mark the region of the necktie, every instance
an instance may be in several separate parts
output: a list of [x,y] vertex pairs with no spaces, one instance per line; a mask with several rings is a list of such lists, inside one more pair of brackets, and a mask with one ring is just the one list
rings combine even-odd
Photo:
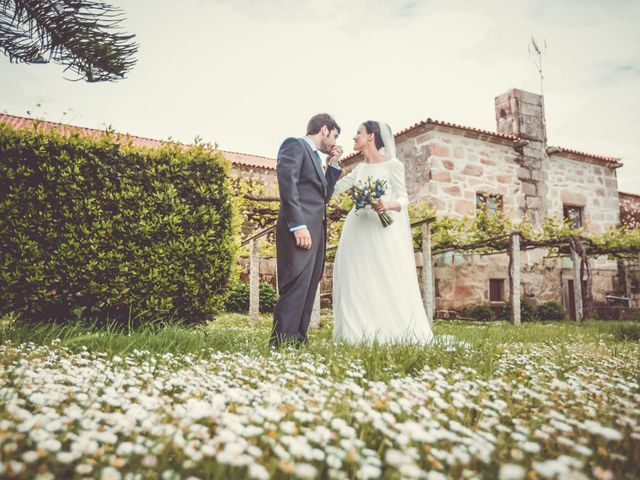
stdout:
[[322,166],[323,167],[321,159],[317,150],[314,150],[314,153],[316,161],[321,170],[322,170]]

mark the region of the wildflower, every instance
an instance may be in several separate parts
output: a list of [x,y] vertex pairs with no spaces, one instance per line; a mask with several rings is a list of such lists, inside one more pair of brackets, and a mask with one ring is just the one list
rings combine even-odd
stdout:
[[399,471],[402,476],[406,478],[422,478],[425,472],[415,465],[416,464],[409,463],[402,465],[399,469]]
[[542,450],[539,444],[532,442],[525,442],[525,443],[521,445],[522,450],[523,450],[528,453],[532,453],[533,454],[538,453]]
[[63,464],[67,464],[71,463],[77,459],[80,456],[73,452],[68,452],[62,451],[57,453],[56,457],[57,461]]
[[26,452],[22,453],[22,458],[25,463],[29,464],[34,462],[37,461],[38,457],[39,457],[36,451],[31,450]]
[[410,458],[400,451],[395,449],[388,449],[385,455],[385,459],[388,464],[397,468],[411,461]]
[[378,467],[373,465],[365,464],[357,471],[356,478],[360,480],[364,480],[375,479],[380,477],[382,472]]
[[300,463],[295,466],[293,473],[295,477],[303,479],[312,479],[317,476],[317,472],[316,468],[312,465],[307,463]]
[[122,477],[120,473],[116,468],[112,467],[104,467],[101,472],[101,477],[100,475],[101,480],[120,480]]
[[142,462],[145,467],[154,467],[157,465],[158,461],[157,457],[154,455],[148,454],[143,457],[143,458]]
[[249,466],[248,473],[250,478],[257,480],[269,480],[270,476],[268,471],[263,465],[254,463]]
[[38,474],[33,477],[33,480],[54,480],[55,477],[54,476],[52,473],[47,471],[47,472],[38,473]]
[[515,464],[503,464],[500,469],[499,476],[499,480],[521,480],[525,478],[526,474],[526,469],[519,465]]
[[553,479],[558,477],[562,478],[568,474],[569,474],[570,470],[566,464],[557,460],[549,460],[541,462],[534,462],[533,467],[536,473],[538,473],[541,477],[546,478]]
[[86,463],[82,463],[82,464],[77,465],[75,470],[78,474],[82,475],[86,475],[90,474],[93,469],[92,465]]

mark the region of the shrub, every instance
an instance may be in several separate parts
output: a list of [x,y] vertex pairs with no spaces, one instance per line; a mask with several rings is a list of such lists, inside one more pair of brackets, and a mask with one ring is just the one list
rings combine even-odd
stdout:
[[[527,300],[521,300],[520,305],[520,312],[521,322],[528,322],[537,320],[537,314],[535,305],[531,302]],[[511,307],[510,301],[506,301],[503,305],[499,312],[498,317],[501,321],[502,320],[510,321]]]
[[567,317],[564,309],[560,303],[555,301],[551,301],[542,304],[537,307],[536,312],[536,317],[540,320],[566,320]]
[[469,316],[479,321],[495,321],[495,315],[493,309],[488,305],[478,305],[473,307],[464,313]]
[[38,129],[15,130],[5,125],[0,125],[0,288],[1,312],[18,311],[29,321],[68,320],[81,311],[84,317],[126,319],[132,314],[141,323],[153,319],[177,318],[187,322],[202,322],[222,307],[235,266],[237,218],[230,193],[228,161],[206,144],[187,148],[173,143],[151,151],[119,143],[106,132],[99,140],[76,135],[66,137],[54,132],[45,133]]
[[[245,313],[249,311],[249,306],[250,288],[248,283],[238,282],[233,285],[225,305],[225,310],[229,312]],[[261,282],[259,285],[259,308],[260,312],[265,312],[272,313],[278,300],[278,295],[274,288],[267,282]]]

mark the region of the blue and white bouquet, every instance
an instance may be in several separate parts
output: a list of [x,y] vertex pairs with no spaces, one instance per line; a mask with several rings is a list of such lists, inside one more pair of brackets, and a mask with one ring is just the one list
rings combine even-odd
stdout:
[[[386,180],[374,179],[368,177],[364,184],[361,180],[358,185],[354,187],[352,197],[356,212],[361,209],[374,204],[385,194],[387,186]],[[383,227],[389,226],[394,220],[385,212],[377,212]]]

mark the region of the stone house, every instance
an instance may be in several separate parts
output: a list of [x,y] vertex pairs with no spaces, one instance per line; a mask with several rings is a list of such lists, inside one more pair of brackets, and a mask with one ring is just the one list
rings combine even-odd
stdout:
[[[491,209],[501,209],[508,218],[517,223],[527,215],[538,227],[548,217],[566,218],[590,232],[599,233],[619,223],[620,202],[616,174],[621,159],[547,145],[543,99],[539,94],[513,89],[495,98],[496,132],[488,131],[430,119],[401,130],[395,135],[399,159],[405,164],[407,187],[411,201],[424,199],[441,214],[460,216],[471,214],[482,204]],[[448,253],[434,256],[436,308],[440,310],[455,310],[483,303],[498,306],[508,299],[508,256],[504,254],[487,255]],[[545,249],[522,252],[522,298],[538,303],[557,300],[573,315],[573,283],[569,258],[549,258]],[[605,302],[607,294],[613,291],[617,268],[616,262],[602,257],[591,259],[593,297],[596,302]],[[363,160],[360,154],[354,154],[344,161],[350,165]]]

